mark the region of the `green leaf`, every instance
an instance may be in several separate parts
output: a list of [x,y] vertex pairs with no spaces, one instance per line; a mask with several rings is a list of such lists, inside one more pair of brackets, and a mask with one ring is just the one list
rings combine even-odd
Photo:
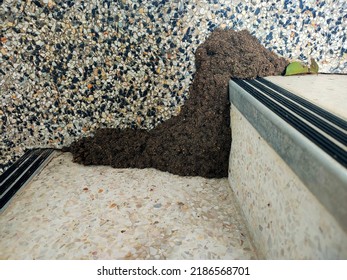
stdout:
[[295,75],[300,74],[305,74],[309,73],[309,68],[301,63],[299,62],[292,62],[286,67],[285,76]]
[[311,58],[310,73],[318,74],[319,68],[318,64],[316,62],[313,58]]

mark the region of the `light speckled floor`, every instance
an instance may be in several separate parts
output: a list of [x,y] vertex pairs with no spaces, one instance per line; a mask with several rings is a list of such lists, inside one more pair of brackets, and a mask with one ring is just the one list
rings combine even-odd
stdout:
[[246,229],[235,205],[234,196],[226,179],[207,179],[199,177],[181,177],[152,169],[115,169],[103,166],[87,167],[72,163],[70,154],[57,154],[39,175],[17,195],[0,215],[0,259],[252,259],[256,258]]

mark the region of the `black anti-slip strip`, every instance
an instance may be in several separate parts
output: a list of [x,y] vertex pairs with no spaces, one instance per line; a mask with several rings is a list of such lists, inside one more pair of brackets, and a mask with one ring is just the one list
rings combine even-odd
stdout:
[[334,126],[322,119],[311,113],[311,112],[304,109],[295,103],[289,100],[273,90],[267,87],[255,80],[247,80],[248,83],[259,89],[264,93],[300,116],[312,124],[332,137],[343,144],[347,146],[347,134],[338,129]]
[[45,161],[53,151],[52,149],[42,149],[33,151],[29,154],[29,158],[25,161],[23,160],[24,163],[16,167],[19,169],[10,175],[12,177],[14,173],[19,176],[13,180],[13,178],[10,180],[5,180],[4,173],[0,176],[0,182],[6,182],[1,186],[0,205],[0,210],[13,196],[27,181],[33,174]]
[[324,118],[337,126],[345,130],[347,130],[347,123],[346,121],[331,113],[304,99],[273,83],[263,78],[257,78],[257,80],[269,87],[277,91],[278,92],[294,101],[310,110],[320,116]]
[[24,155],[13,164],[0,175],[0,190],[1,192],[1,187],[4,183],[17,168],[31,155],[34,150],[27,150]]
[[297,117],[289,111],[285,109],[259,91],[254,88],[242,80],[234,79],[233,81],[237,84],[244,89],[255,98],[280,117],[288,123],[299,131],[323,150],[341,164],[345,167],[347,167],[347,152],[345,151],[323,135],[321,134],[310,126],[303,122]]
[[25,170],[38,158],[41,153],[39,150],[32,150],[26,158],[27,159],[21,160],[20,158],[20,164],[18,164],[16,168],[12,173],[7,176],[4,176],[5,174],[0,175],[0,198],[6,190],[19,178],[24,175]]

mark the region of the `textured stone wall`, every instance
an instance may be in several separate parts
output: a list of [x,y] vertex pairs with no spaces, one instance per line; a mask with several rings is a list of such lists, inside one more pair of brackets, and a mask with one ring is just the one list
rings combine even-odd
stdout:
[[90,135],[97,127],[111,127],[152,129],[159,123],[178,113],[188,96],[188,89],[194,75],[194,53],[197,47],[215,27],[249,30],[268,48],[287,58],[307,61],[311,57],[316,59],[322,72],[347,73],[347,45],[346,41],[347,13],[347,2],[338,0],[316,1],[281,1],[181,0],[136,1],[126,0],[111,1],[101,0],[70,1],[46,0],[25,1],[1,0],[0,9],[0,173],[29,147],[61,147],[84,135]]

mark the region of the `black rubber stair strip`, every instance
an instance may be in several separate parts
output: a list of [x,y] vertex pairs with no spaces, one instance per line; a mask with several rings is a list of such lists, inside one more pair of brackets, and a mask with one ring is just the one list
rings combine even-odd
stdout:
[[11,185],[23,175],[24,175],[24,171],[31,165],[34,160],[38,159],[39,154],[40,156],[40,151],[36,149],[28,151],[27,151],[23,157],[22,157],[6,171],[12,171],[2,174],[0,177],[0,197],[4,194]]
[[15,194],[32,176],[42,165],[46,160],[50,156],[54,150],[52,149],[35,149],[26,152],[23,156],[1,175],[0,176],[0,209],[6,205],[7,203]]
[[247,82],[253,86],[259,89],[264,93],[297,114],[314,125],[318,128],[337,140],[344,145],[347,146],[347,134],[340,130],[335,127],[329,123],[313,114],[306,108],[306,110],[295,103],[289,100],[281,95],[275,91],[263,85],[255,80],[248,80]]
[[255,80],[259,81],[265,85],[287,97],[301,105],[305,107],[313,112],[329,121],[342,129],[346,131],[347,129],[347,122],[337,116],[306,100],[273,83],[263,78],[258,78]]
[[345,167],[347,167],[347,152],[339,146],[315,129],[309,125],[304,122],[289,110],[278,104],[272,100],[263,93],[253,87],[245,81],[237,79],[233,79],[233,81],[259,101],[269,109],[288,123],[304,135],[323,150],[332,157],[338,162]]
[[25,161],[28,159],[33,150],[27,150],[24,155],[13,164],[0,175],[0,196],[1,194],[1,187],[8,178],[10,178],[12,173]]

